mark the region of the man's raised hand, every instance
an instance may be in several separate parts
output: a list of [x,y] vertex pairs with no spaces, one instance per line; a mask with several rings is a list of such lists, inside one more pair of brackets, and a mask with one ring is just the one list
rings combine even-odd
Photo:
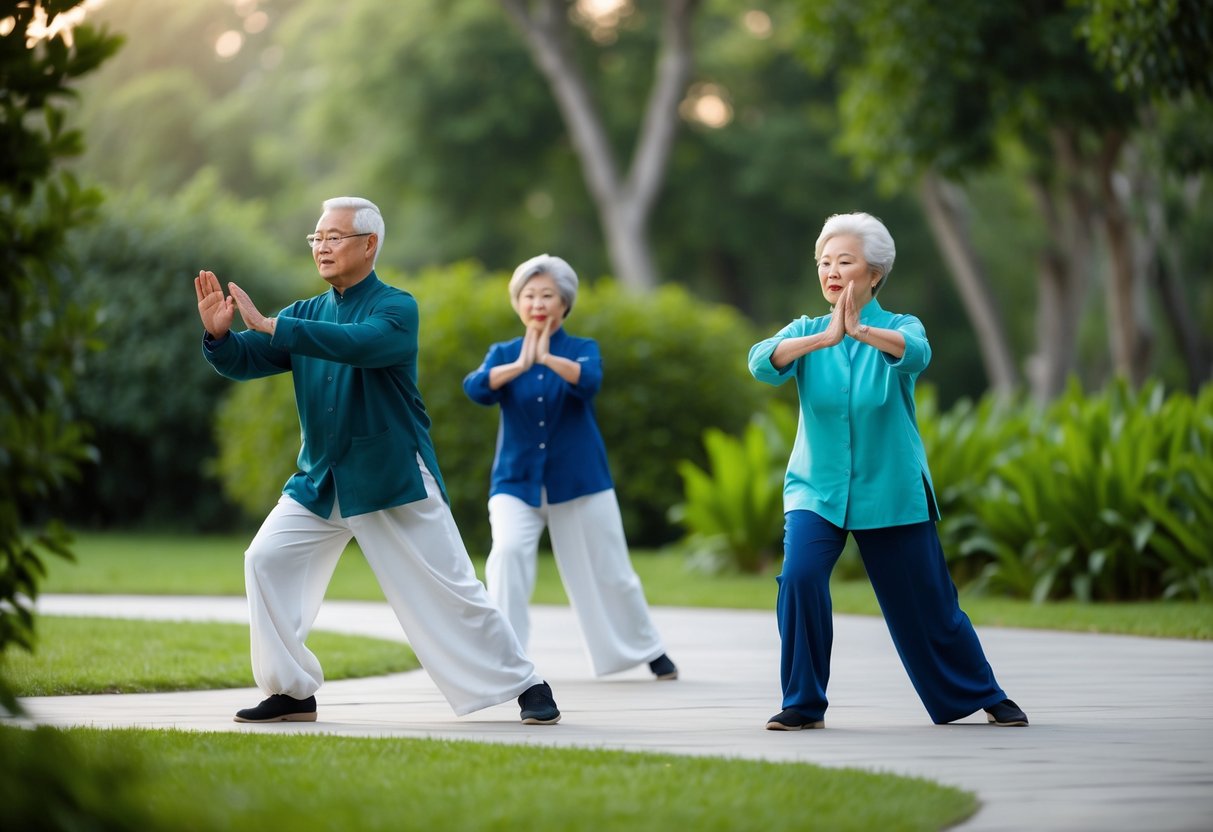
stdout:
[[202,270],[194,280],[199,314],[205,329],[214,339],[222,339],[230,330],[235,310],[233,299],[224,295],[221,284],[213,272]]

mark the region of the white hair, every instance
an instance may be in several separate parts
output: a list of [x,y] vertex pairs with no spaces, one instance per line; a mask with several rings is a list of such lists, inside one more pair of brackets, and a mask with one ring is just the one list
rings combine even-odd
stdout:
[[831,215],[824,224],[815,246],[815,259],[820,260],[822,250],[827,241],[833,237],[843,235],[852,235],[860,240],[863,258],[867,264],[878,272],[881,280],[872,288],[873,297],[884,286],[892,269],[896,255],[894,242],[890,233],[881,220],[867,213],[857,212]]
[[322,205],[323,211],[347,209],[354,209],[354,214],[352,223],[354,232],[361,234],[374,233],[377,238],[377,246],[372,266],[374,266],[383,247],[385,224],[379,208],[372,202],[366,199],[358,197],[338,197],[325,200]]
[[527,282],[533,277],[544,274],[552,278],[566,307],[565,316],[570,314],[576,299],[579,283],[577,275],[569,264],[561,258],[546,254],[541,254],[522,263],[515,270],[509,282],[508,289],[512,304],[516,307],[520,293]]

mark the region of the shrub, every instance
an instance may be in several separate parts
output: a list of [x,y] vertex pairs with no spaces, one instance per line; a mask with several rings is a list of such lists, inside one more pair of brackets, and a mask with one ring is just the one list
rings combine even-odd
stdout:
[[[1163,598],[1208,599],[1213,597],[1213,386],[1194,398],[1181,393],[1166,397],[1158,383],[1134,394],[1122,383],[1088,397],[1076,385],[1049,407],[988,397],[975,405],[965,400],[941,413],[931,386],[918,389],[918,419],[942,515],[939,531],[954,579],[971,589],[1034,599],[1121,600]],[[758,417],[738,439],[712,431],[705,434],[711,471],[684,462],[685,501],[675,512],[688,531],[684,542],[691,550],[747,570],[758,567],[781,539],[783,527],[769,483],[781,481],[795,425],[772,431],[781,418]],[[842,573],[861,574],[844,553]]]
[[980,566],[976,586],[1035,599],[1073,597],[1082,600],[1121,600],[1151,597],[1213,599],[1213,388],[1205,388],[1196,399],[1181,393],[1165,397],[1161,385],[1150,384],[1137,394],[1118,382],[1097,396],[1085,397],[1076,384],[1060,399],[1033,418],[1022,418],[1023,434],[994,461],[985,481],[970,480],[972,498],[961,510],[971,512],[975,535],[961,544],[959,554]]
[[680,461],[678,469],[684,484],[686,500],[670,510],[670,519],[683,525],[689,532],[683,543],[697,559],[706,560],[710,571],[720,571],[726,567],[745,572],[760,572],[781,557],[784,525],[783,487],[785,470],[797,426],[797,412],[782,402],[773,402],[767,410],[755,415],[738,439],[716,428],[707,429],[703,437],[708,465],[706,470],[688,460]]
[[[740,429],[766,393],[750,380],[744,359],[754,338],[750,327],[734,310],[699,302],[674,285],[643,295],[627,293],[607,279],[591,286],[583,282],[568,329],[573,334],[597,339],[604,359],[605,380],[595,405],[632,546],[665,543],[675,535],[665,513],[681,492],[675,460],[704,461],[701,433],[712,425],[727,431]],[[487,551],[489,537],[486,506],[499,412],[473,404],[462,391],[462,378],[478,366],[492,343],[516,337],[522,328],[508,301],[507,279],[466,262],[400,279],[385,273],[380,277],[415,294],[421,309],[419,383],[433,425],[431,431],[456,518],[471,551]],[[219,411],[220,451],[215,467],[227,493],[249,512],[258,516],[269,509],[293,467],[298,448],[297,419],[288,381],[278,384],[251,383],[237,386]]]

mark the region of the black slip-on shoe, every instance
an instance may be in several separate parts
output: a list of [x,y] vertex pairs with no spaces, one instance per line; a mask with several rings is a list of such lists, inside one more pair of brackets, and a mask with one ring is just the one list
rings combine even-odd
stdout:
[[813,720],[792,709],[785,709],[778,714],[770,718],[766,725],[766,730],[785,731],[794,731],[812,729],[821,729],[825,727],[824,720]]
[[518,697],[518,701],[521,711],[521,721],[525,724],[538,724],[547,725],[559,722],[561,715],[554,700],[550,686],[545,681],[529,688]]
[[676,680],[678,677],[678,670],[676,666],[668,656],[664,652],[661,656],[649,663],[650,670],[656,676],[657,680]]
[[233,720],[237,722],[256,723],[287,721],[314,722],[317,717],[316,698],[312,696],[302,700],[283,694],[273,694],[255,707],[239,710]]
[[1000,703],[984,709],[987,714],[988,722],[1002,727],[1025,727],[1029,725],[1028,717],[1011,699],[1004,699]]

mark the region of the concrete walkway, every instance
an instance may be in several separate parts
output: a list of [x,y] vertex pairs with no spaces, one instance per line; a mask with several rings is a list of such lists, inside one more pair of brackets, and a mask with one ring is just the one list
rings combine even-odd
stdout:
[[[436,738],[617,749],[807,762],[918,776],[972,790],[983,807],[962,829],[977,832],[1036,830],[1213,830],[1213,647],[1211,643],[988,628],[979,631],[998,680],[1033,720],[1027,730],[987,726],[982,713],[950,726],[933,726],[908,683],[881,619],[837,616],[827,730],[789,733],[763,731],[765,720],[779,709],[778,642],[773,613],[655,607],[654,618],[683,677],[675,683],[656,683],[644,667],[598,680],[591,676],[568,608],[535,608],[531,655],[552,686],[565,718],[555,727],[521,726],[514,702],[456,718],[424,672],[327,683],[318,694],[319,722],[248,726],[232,722],[232,713],[263,698],[253,689],[185,693],[34,698],[24,701],[36,722],[48,724]],[[44,596],[38,608],[47,614],[247,622],[244,599]],[[316,628],[404,640],[399,627],[385,603],[326,601]]]

